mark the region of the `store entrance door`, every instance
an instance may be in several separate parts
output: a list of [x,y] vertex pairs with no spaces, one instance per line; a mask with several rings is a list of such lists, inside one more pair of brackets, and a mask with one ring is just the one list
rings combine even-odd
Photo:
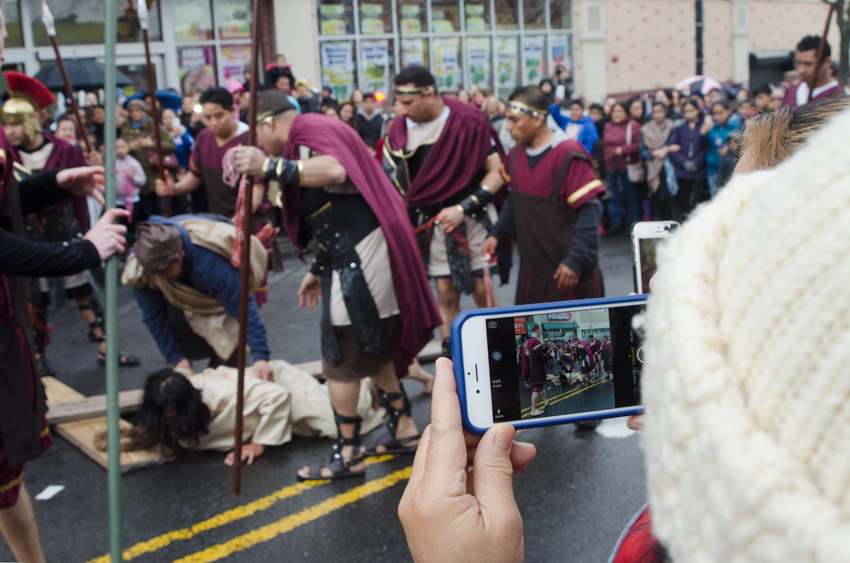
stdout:
[[[132,82],[132,86],[125,88],[125,93],[129,96],[141,91],[148,91],[148,86],[145,56],[138,56],[134,57],[126,56],[116,58],[116,63],[118,70],[124,73]],[[152,55],[152,62],[154,66],[157,88],[160,90],[166,89],[166,86],[163,57],[160,55]]]

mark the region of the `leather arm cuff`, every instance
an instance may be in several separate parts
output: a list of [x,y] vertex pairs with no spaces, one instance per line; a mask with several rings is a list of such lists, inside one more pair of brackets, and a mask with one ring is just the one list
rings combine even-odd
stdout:
[[265,167],[264,180],[278,180],[284,184],[295,185],[301,185],[301,161],[289,160],[282,158],[267,158],[265,162]]
[[468,216],[487,205],[495,197],[483,186],[479,186],[472,194],[461,201],[458,205],[463,210],[464,214]]

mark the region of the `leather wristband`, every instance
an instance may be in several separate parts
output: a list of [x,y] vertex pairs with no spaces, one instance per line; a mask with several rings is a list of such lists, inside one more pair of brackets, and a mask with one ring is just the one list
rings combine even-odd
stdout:
[[284,184],[295,185],[301,185],[301,161],[290,160],[282,158],[266,158],[264,180],[278,180]]
[[463,211],[466,216],[470,215],[488,204],[494,197],[492,193],[487,190],[485,186],[479,186],[473,193],[461,201],[458,205]]

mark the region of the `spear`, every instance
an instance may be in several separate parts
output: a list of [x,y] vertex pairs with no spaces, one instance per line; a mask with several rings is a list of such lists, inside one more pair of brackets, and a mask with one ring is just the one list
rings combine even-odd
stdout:
[[835,3],[829,2],[830,6],[823,34],[822,34],[817,52],[815,70],[813,76],[808,85],[809,87],[808,102],[812,101],[814,96],[814,92],[820,70],[826,56],[825,50],[826,40],[833,14],[836,9]]
[[42,0],[42,22],[47,32],[54,50],[59,71],[65,87],[65,96],[70,101],[78,133],[85,145],[87,153],[91,154],[92,148],[89,143],[88,137],[80,119],[79,109],[74,92],[65,68],[56,37],[54,18],[45,0]]
[[[240,309],[237,354],[237,394],[236,417],[234,435],[234,455],[232,496],[241,496],[241,461],[244,393],[244,382],[246,363],[248,303],[250,276],[250,258],[253,200],[253,188],[250,177],[239,182],[244,190],[242,224],[241,233],[236,234],[241,237],[240,288]],[[254,146],[256,135],[257,107],[257,95],[259,87],[259,0],[253,0],[252,11],[251,77],[250,86],[249,130],[247,140],[248,146]]]
[[[160,127],[156,106],[156,83],[153,66],[151,60],[148,29],[149,29],[149,14],[146,0],[138,0],[137,7],[137,14],[142,32],[145,49],[147,68],[147,79],[151,101],[149,108],[149,114],[152,121],[152,126],[156,149],[156,154],[160,178],[165,183],[169,183],[170,178],[164,164]],[[171,206],[169,197],[163,197],[164,212],[166,217],[171,217]]]

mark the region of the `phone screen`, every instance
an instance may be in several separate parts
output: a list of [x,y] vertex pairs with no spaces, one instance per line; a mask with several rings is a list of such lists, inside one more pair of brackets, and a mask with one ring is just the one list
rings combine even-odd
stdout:
[[645,304],[581,310],[548,311],[542,314],[486,319],[487,338],[493,418],[495,423],[640,406],[640,380],[642,360],[641,340],[632,326],[632,317],[645,313]]
[[650,293],[650,280],[657,271],[657,249],[659,242],[666,240],[663,238],[638,238],[638,244],[640,259],[640,273],[643,292]]

